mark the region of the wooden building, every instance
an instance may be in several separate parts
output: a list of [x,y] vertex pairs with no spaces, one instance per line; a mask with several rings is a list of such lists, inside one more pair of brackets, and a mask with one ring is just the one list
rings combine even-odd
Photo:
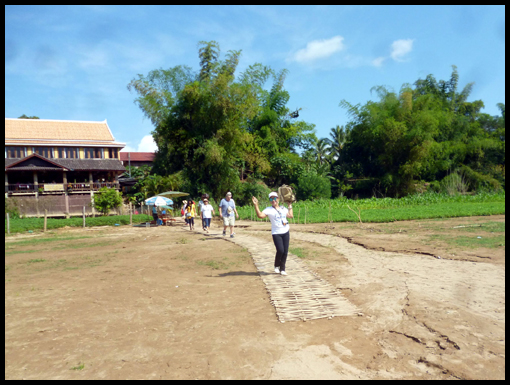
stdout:
[[120,160],[119,153],[126,143],[116,142],[106,121],[98,122],[31,119],[11,119],[5,118],[5,193],[6,197],[15,199],[22,215],[30,216],[41,215],[45,208],[53,216],[66,216],[81,213],[84,206],[89,213],[94,213],[90,203],[94,193],[104,186],[119,189],[118,176],[124,172],[125,168]]

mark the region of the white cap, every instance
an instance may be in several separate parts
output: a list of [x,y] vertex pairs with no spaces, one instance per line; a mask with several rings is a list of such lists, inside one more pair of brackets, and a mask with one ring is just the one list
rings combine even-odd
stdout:
[[269,194],[269,198],[274,197],[278,197],[278,196],[277,192],[272,192]]
[[232,196],[232,193],[231,192],[227,192],[226,196]]

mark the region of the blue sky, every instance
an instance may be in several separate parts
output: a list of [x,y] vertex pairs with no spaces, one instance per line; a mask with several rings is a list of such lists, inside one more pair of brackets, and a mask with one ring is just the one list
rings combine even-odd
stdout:
[[402,85],[433,74],[437,79],[449,80],[453,64],[458,67],[461,88],[471,81],[475,84],[469,100],[484,100],[486,114],[500,115],[496,103],[505,103],[505,6],[388,6],[382,5],[336,6],[83,6],[7,5],[5,9],[5,118],[16,118],[24,114],[45,119],[99,121],[106,119],[116,140],[127,144],[126,151],[155,151],[150,134],[154,127],[133,102],[136,95],[128,91],[127,84],[138,74],[146,74],[153,69],[168,68],[182,64],[199,70],[197,42],[215,40],[220,44],[222,56],[229,50],[243,50],[237,73],[257,61],[276,70],[289,69],[284,86],[290,94],[289,109],[302,108],[299,118],[315,125],[318,138],[328,137],[332,127],[346,124],[349,118],[339,104],[342,99],[355,104],[378,99],[369,91],[373,86],[384,85],[398,91]]

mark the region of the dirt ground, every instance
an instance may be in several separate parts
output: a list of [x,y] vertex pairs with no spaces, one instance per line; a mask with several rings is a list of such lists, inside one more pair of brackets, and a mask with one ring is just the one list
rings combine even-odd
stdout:
[[[364,224],[340,223],[291,226],[291,251],[324,279],[333,285],[362,312],[358,316],[280,323],[248,249],[241,247],[221,237],[219,223],[214,221],[210,237],[199,231],[191,232],[182,226],[139,228],[127,226],[56,230],[45,234],[28,234],[6,237],[5,276],[5,379],[443,379],[505,379],[505,248],[493,226],[505,222],[505,215],[497,216],[397,222],[386,224]],[[259,237],[271,242],[270,223],[237,221],[236,237]],[[496,246],[489,242],[480,247],[475,242],[495,238]]]

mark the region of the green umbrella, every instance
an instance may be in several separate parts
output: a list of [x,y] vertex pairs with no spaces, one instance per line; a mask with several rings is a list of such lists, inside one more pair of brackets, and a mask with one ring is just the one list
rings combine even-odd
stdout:
[[166,191],[168,192],[164,192],[156,195],[158,195],[173,198],[181,197],[190,195],[189,193],[174,191]]

